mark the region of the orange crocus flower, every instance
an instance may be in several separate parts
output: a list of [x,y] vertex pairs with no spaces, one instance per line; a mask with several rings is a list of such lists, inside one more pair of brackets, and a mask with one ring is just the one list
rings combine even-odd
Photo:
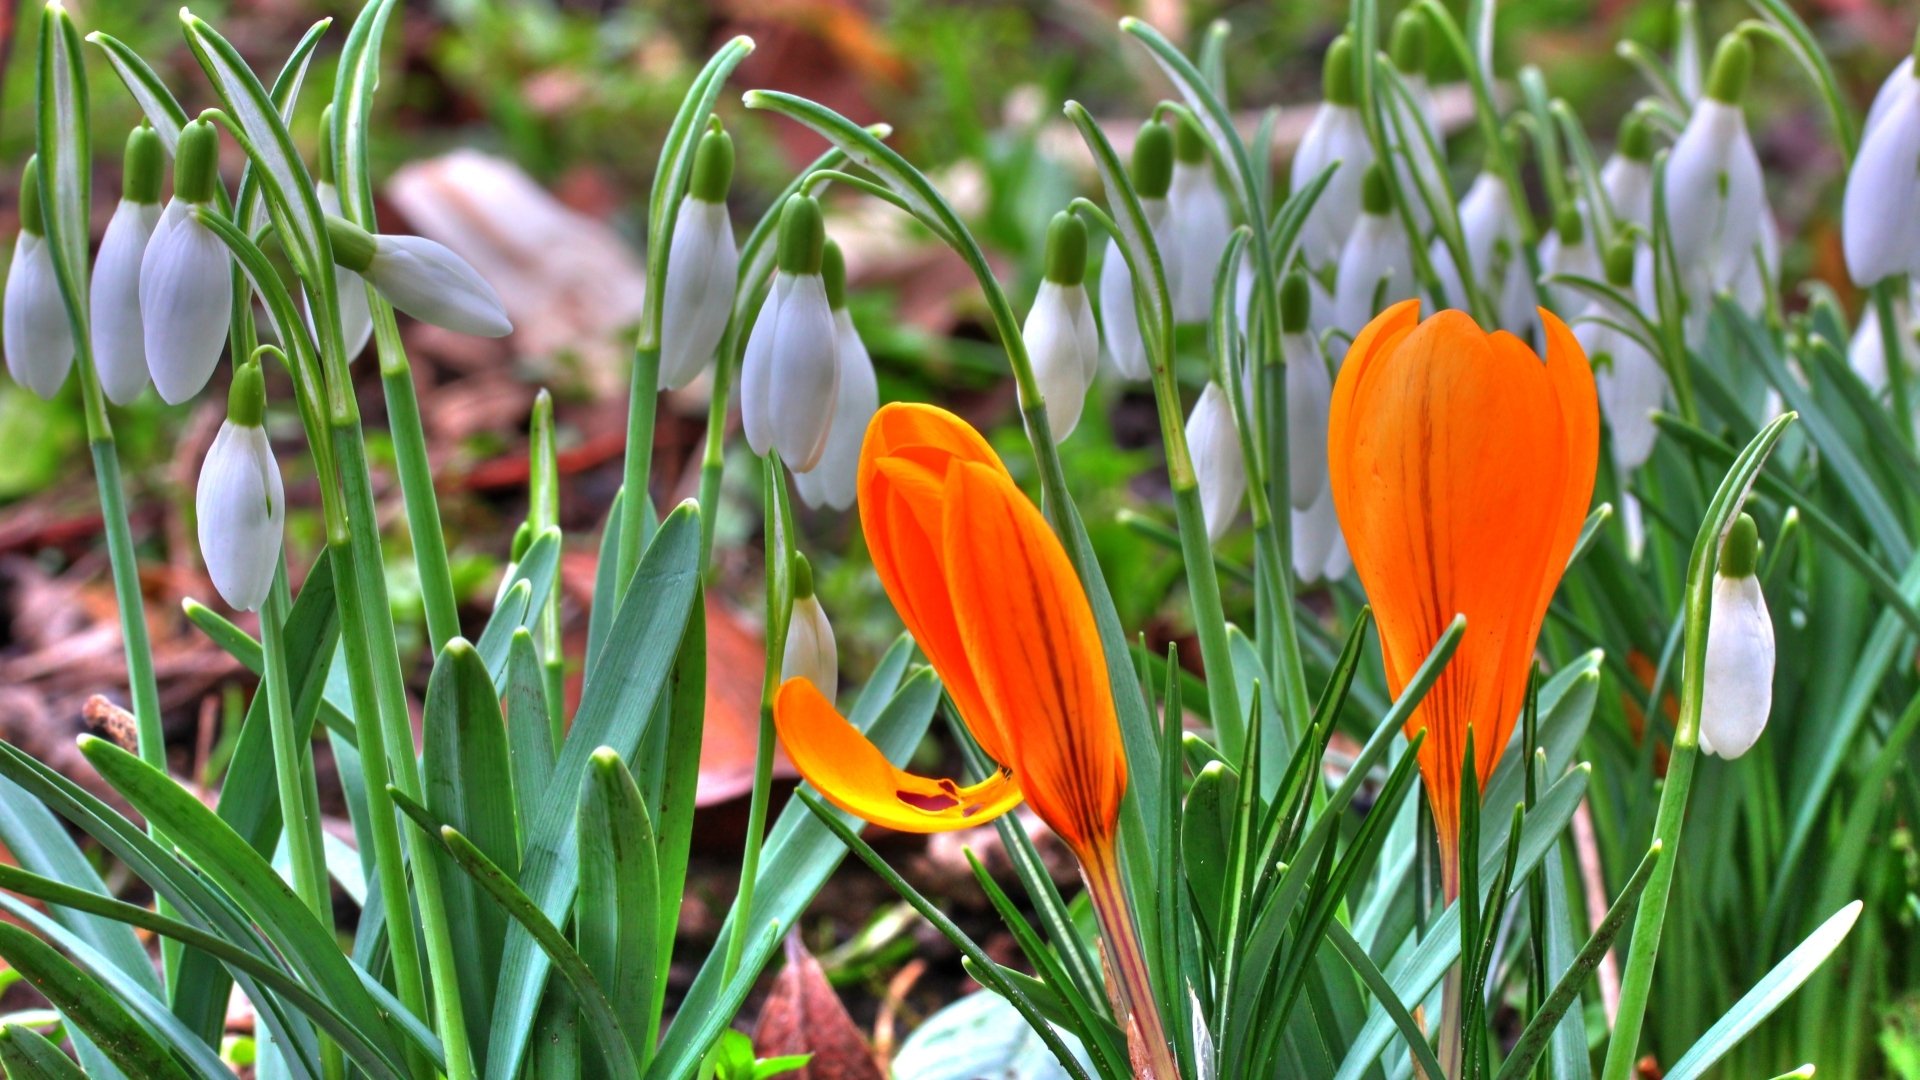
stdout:
[[1537,637],[1586,515],[1594,484],[1599,424],[1595,385],[1588,359],[1563,321],[1540,310],[1547,348],[1544,363],[1523,341],[1504,331],[1488,334],[1463,312],[1448,310],[1421,321],[1417,299],[1390,306],[1356,335],[1334,389],[1329,430],[1329,468],[1334,502],[1352,557],[1378,620],[1388,687],[1397,696],[1458,612],[1466,617],[1465,633],[1453,657],[1405,726],[1408,734],[1426,730],[1419,763],[1437,827],[1449,897],[1457,892],[1460,777],[1469,730],[1482,789],[1493,771],[1523,707]]
[[794,765],[830,802],[870,822],[917,833],[981,825],[1025,800],[1084,859],[1110,846],[1126,781],[1126,767],[1104,656],[1085,591],[1057,538],[978,432],[949,412],[926,405],[895,403],[878,410],[866,433],[858,473],[859,510],[874,566],[896,610],[940,677],[969,732],[1001,770],[977,785],[917,776],[894,767],[804,679],[788,680],[775,699],[775,725]]

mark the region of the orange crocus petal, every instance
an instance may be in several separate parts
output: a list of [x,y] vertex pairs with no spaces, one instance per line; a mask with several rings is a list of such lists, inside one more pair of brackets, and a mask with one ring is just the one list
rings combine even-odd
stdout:
[[946,477],[944,548],[948,587],[956,621],[987,707],[1008,729],[1005,763],[1012,768],[1036,813],[1079,853],[1110,843],[1127,778],[1124,754],[1094,618],[1077,574],[1041,513],[1003,471],[974,462],[955,462]]
[[1020,784],[1004,770],[977,785],[963,786],[952,780],[927,778],[905,772],[892,765],[874,744],[842,717],[807,679],[797,678],[786,681],[775,696],[774,719],[778,733],[795,767],[829,802],[871,823],[902,831],[922,833],[949,831],[985,823],[1015,807],[1023,797]]
[[1390,307],[1357,337],[1336,386],[1329,431],[1330,473],[1335,504],[1358,572],[1376,611],[1389,686],[1397,694],[1457,613],[1467,616],[1466,633],[1452,660],[1407,724],[1408,733],[1427,730],[1420,763],[1444,846],[1451,853],[1457,828],[1460,767],[1469,728],[1473,732],[1476,774],[1485,783],[1507,742],[1523,702],[1537,634],[1590,500],[1597,449],[1597,405],[1590,372],[1562,323],[1546,315],[1549,360],[1545,363],[1510,333],[1486,334],[1462,312],[1445,311],[1417,324],[1417,304]]

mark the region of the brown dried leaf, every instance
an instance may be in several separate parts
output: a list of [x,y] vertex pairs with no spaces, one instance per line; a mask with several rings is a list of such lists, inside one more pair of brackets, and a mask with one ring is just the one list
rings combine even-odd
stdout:
[[817,960],[805,948],[796,933],[789,933],[785,945],[787,961],[762,1009],[753,1039],[756,1054],[761,1058],[811,1053],[810,1064],[789,1075],[802,1080],[882,1080],[882,1075],[863,1036],[827,980]]

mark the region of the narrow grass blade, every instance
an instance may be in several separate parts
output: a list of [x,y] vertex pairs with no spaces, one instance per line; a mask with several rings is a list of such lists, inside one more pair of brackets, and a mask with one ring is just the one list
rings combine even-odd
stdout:
[[162,1080],[193,1080],[162,1042],[111,993],[31,932],[9,923],[0,923],[0,956],[46,997],[68,1022],[84,1032],[117,1066],[130,1075]]

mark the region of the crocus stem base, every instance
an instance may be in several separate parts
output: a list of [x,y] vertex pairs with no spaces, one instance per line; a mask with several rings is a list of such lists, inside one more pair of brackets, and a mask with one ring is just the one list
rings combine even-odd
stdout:
[[1179,1080],[1181,1075],[1172,1054],[1116,856],[1110,843],[1078,853],[1091,902],[1101,927],[1111,971],[1116,1016],[1127,1018],[1126,1025],[1139,1041],[1136,1051],[1143,1054],[1151,1080]]

